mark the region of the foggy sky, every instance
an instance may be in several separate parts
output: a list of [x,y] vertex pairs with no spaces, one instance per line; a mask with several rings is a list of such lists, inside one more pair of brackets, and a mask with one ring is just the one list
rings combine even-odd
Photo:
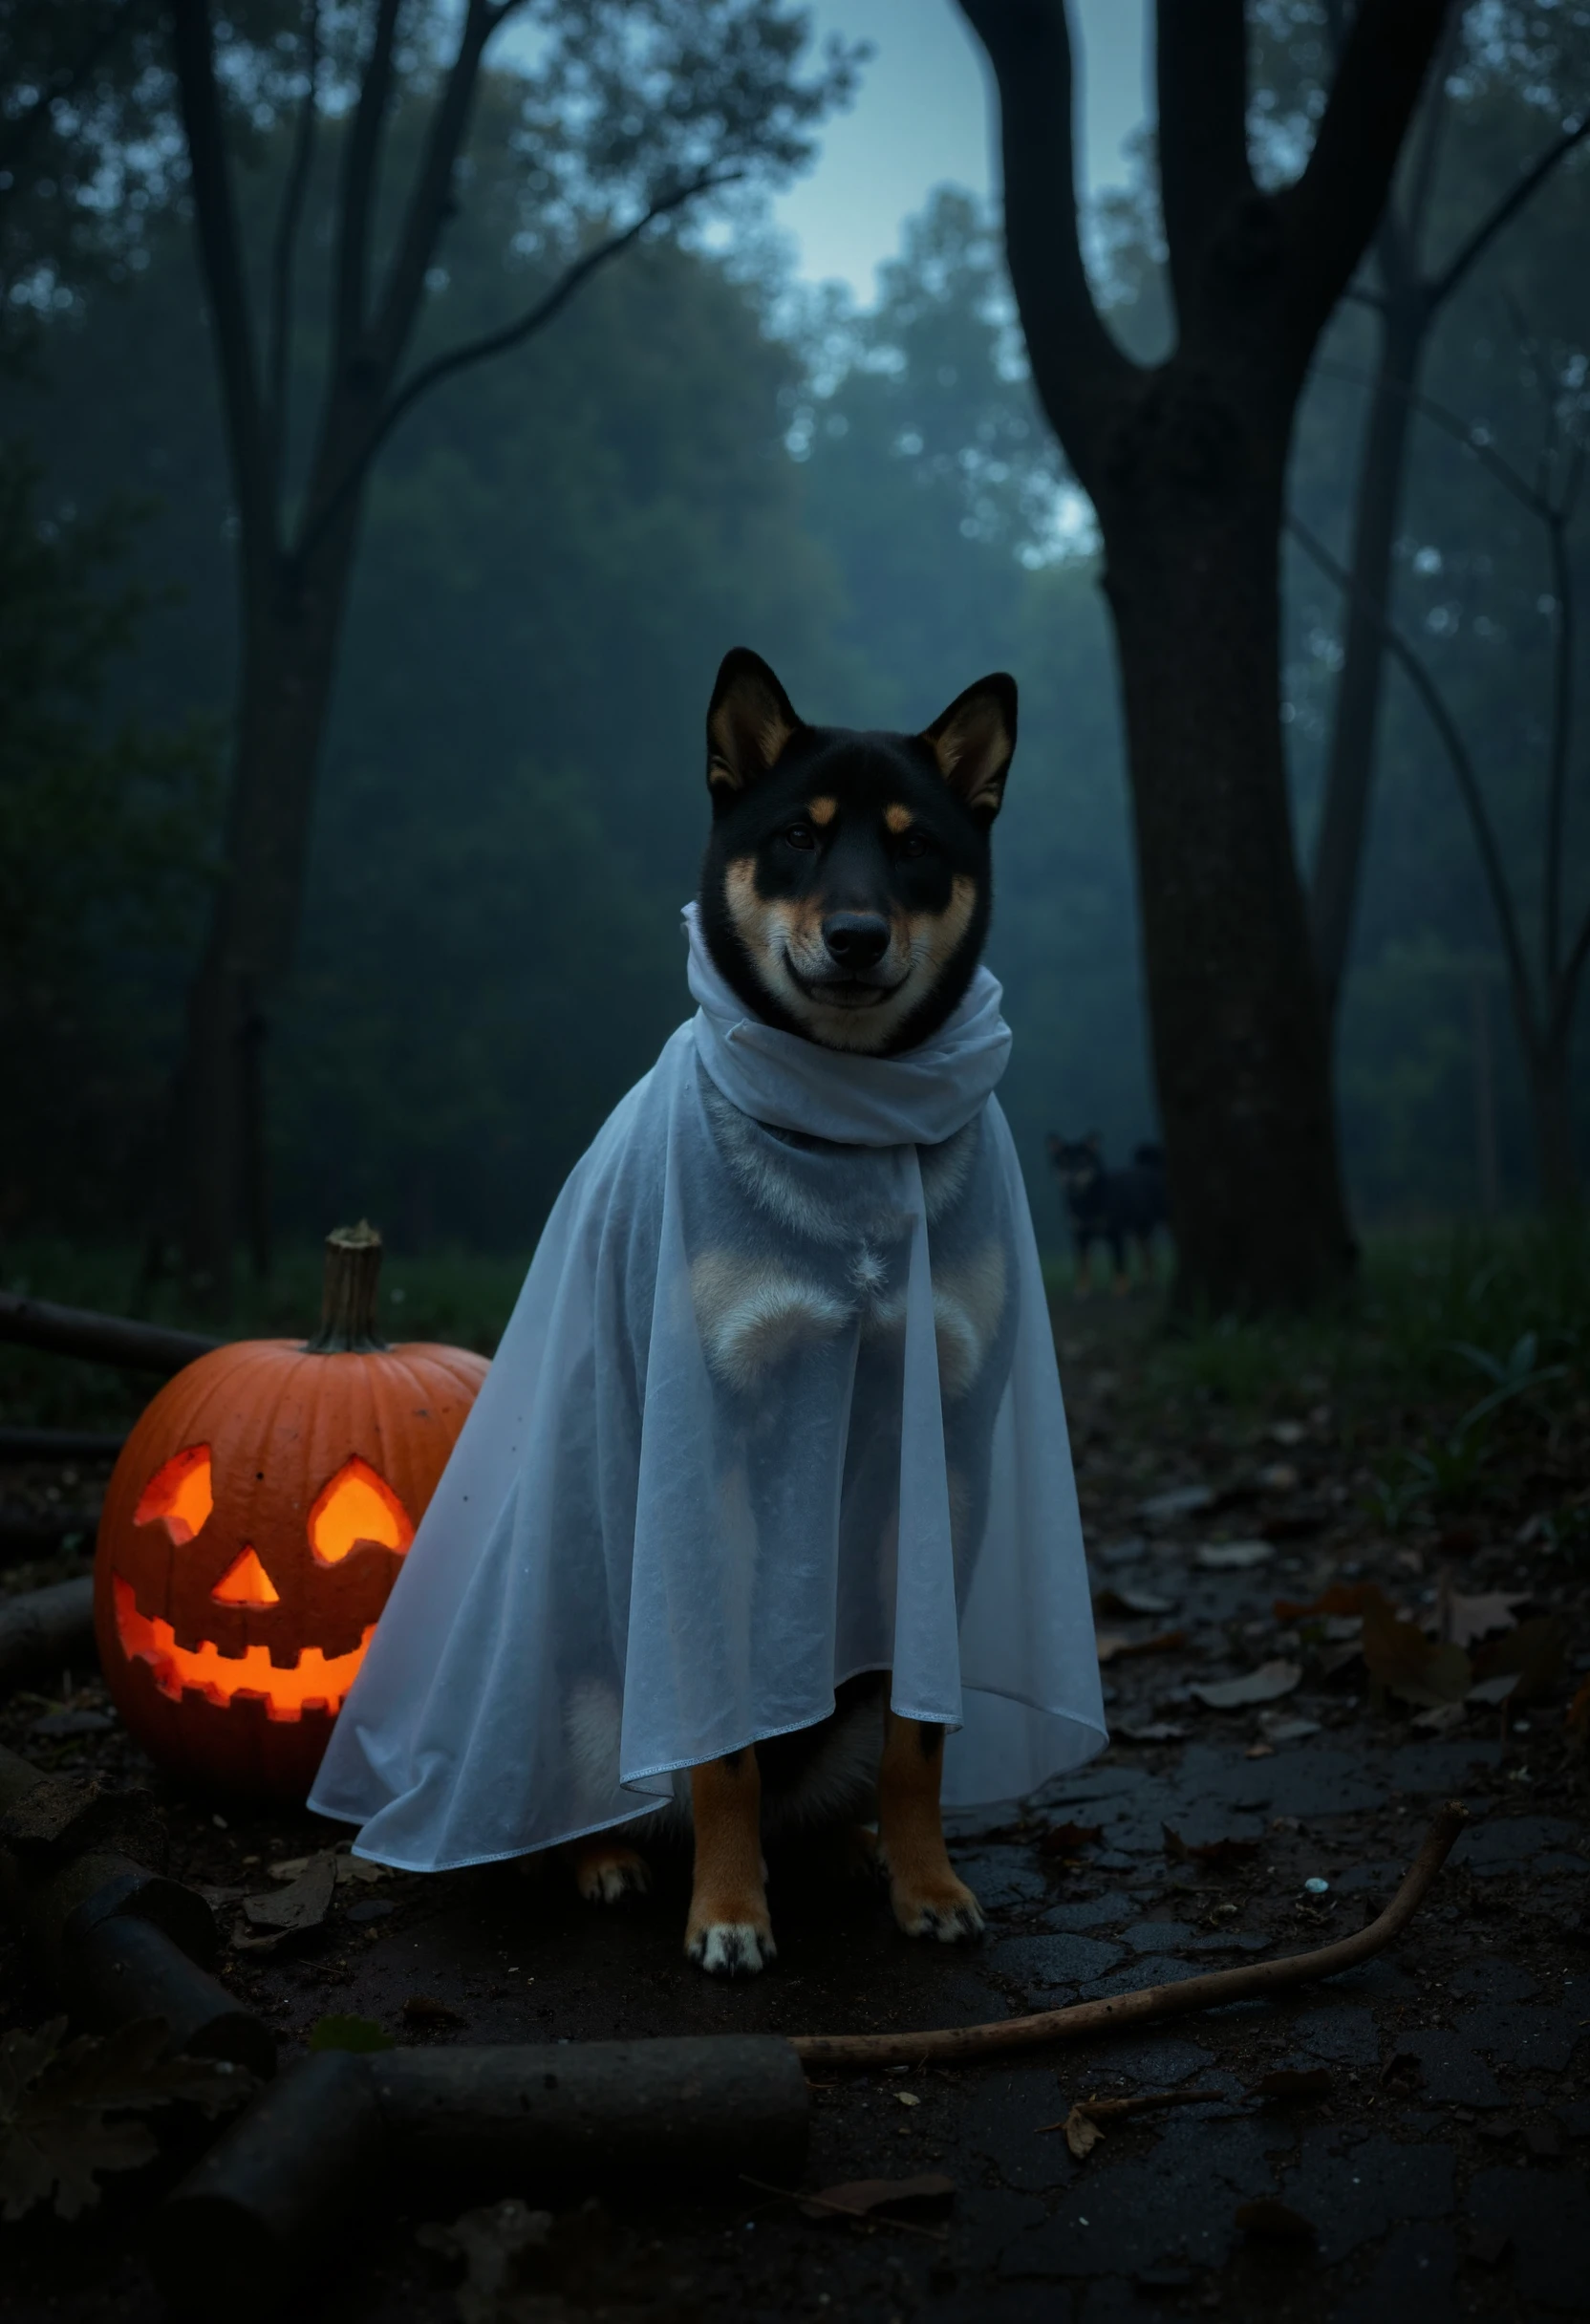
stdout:
[[[871,41],[878,54],[866,72],[857,106],[827,128],[815,167],[774,205],[778,224],[798,245],[798,272],[808,279],[843,278],[863,300],[872,297],[874,266],[895,250],[901,219],[921,206],[930,187],[947,180],[983,191],[991,187],[993,112],[983,56],[954,0],[818,0],[813,11],[821,34],[834,30]],[[1123,182],[1122,141],[1144,114],[1144,0],[1069,0],[1073,35],[1078,43],[1083,163],[1090,187]]]

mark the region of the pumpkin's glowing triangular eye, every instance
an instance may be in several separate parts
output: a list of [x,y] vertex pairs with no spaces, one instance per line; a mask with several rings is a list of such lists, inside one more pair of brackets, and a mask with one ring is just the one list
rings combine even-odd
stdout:
[[280,1597],[251,1545],[247,1544],[210,1593],[215,1602],[225,1604],[263,1607],[280,1603]]
[[134,1524],[140,1526],[162,1520],[173,1543],[181,1547],[193,1539],[207,1521],[213,1509],[210,1448],[203,1443],[182,1451],[166,1461],[147,1483],[134,1513]]
[[398,1496],[368,1463],[356,1456],[346,1463],[322,1491],[310,1512],[309,1534],[313,1554],[321,1563],[337,1563],[361,1543],[371,1543],[400,1552],[406,1551],[413,1538],[413,1525]]

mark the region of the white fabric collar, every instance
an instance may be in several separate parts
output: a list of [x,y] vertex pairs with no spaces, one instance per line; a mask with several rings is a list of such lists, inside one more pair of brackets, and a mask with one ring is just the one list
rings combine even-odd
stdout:
[[944,1025],[928,1040],[901,1056],[877,1058],[834,1051],[768,1024],[748,1012],[710,958],[694,901],[682,911],[689,944],[688,985],[698,1005],[693,1024],[698,1054],[712,1082],[734,1106],[764,1124],[838,1143],[870,1147],[939,1144],[958,1131],[978,1113],[1003,1075],[1013,1037],[1000,1013],[1001,985],[987,968],[979,966],[965,996]]

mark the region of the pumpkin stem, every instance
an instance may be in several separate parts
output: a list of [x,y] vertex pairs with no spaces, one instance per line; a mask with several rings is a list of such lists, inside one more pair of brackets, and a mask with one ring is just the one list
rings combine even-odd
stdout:
[[335,1229],[326,1237],[321,1323],[316,1333],[307,1341],[305,1352],[381,1352],[388,1345],[376,1332],[376,1306],[382,1250],[380,1234],[362,1218],[355,1227]]

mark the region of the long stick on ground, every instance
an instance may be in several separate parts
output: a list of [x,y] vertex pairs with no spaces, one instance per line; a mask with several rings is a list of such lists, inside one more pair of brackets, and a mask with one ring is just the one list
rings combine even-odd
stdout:
[[1377,1919],[1357,1933],[1313,1951],[1135,1990],[1086,2003],[977,2026],[894,2034],[791,2036],[791,2046],[805,2065],[878,2066],[922,2062],[957,2063],[1011,2050],[1121,2032],[1150,2022],[1281,1991],[1346,1970],[1382,1950],[1405,1928],[1425,1898],[1468,1818],[1463,1805],[1450,1801],[1442,1808],[1394,1898]]

